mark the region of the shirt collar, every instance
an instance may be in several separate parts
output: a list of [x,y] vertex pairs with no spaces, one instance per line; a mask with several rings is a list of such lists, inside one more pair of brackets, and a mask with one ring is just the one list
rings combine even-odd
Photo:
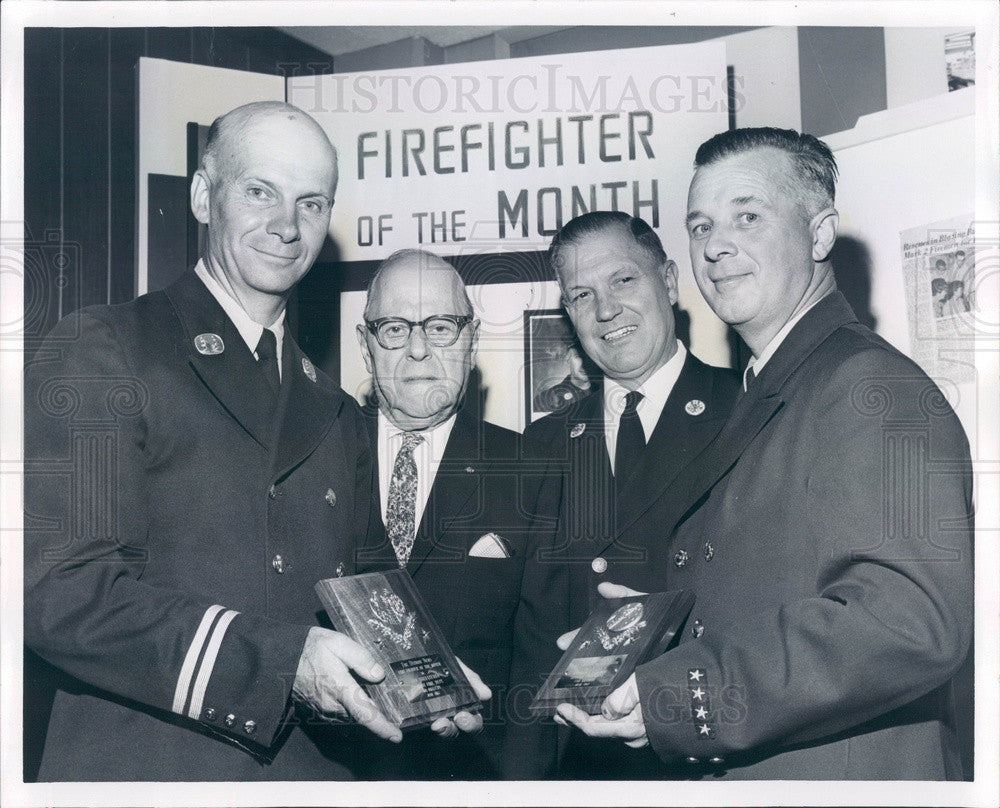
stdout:
[[753,369],[755,376],[759,376],[770,359],[776,352],[791,331],[806,314],[826,296],[824,296],[796,314],[778,331],[764,349],[759,356],[751,358],[743,374],[743,390],[747,391],[747,375],[750,369]]
[[[440,457],[443,453],[458,414],[454,413],[445,421],[429,429],[414,431],[424,437],[424,443],[431,451],[431,457]],[[402,441],[402,437],[407,432],[400,429],[388,419],[379,407],[377,415],[379,434],[384,434],[389,445]]]
[[[659,368],[637,389],[644,396],[637,409],[645,427],[646,421],[643,411],[649,414],[651,423],[655,424],[680,374],[687,356],[685,346],[678,339],[676,352],[664,365]],[[604,408],[606,421],[616,424],[625,406],[624,400],[629,390],[611,378],[605,376],[604,391]]]
[[[252,353],[256,352],[257,345],[263,332],[264,326],[256,322],[249,316],[236,299],[229,294],[210,274],[201,258],[195,268],[195,272],[232,322]],[[284,309],[275,322],[267,327],[275,334],[277,345],[277,357],[282,356],[283,326],[285,315]]]

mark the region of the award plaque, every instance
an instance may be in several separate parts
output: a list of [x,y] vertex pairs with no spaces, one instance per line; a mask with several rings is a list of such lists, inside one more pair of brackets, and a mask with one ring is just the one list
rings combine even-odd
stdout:
[[376,572],[323,580],[316,584],[316,590],[335,627],[369,650],[386,671],[385,679],[379,684],[364,684],[365,689],[389,720],[405,730],[427,724],[442,716],[450,716],[461,710],[476,712],[481,706],[473,688],[406,571],[401,568],[385,572]]
[[591,714],[598,714],[604,699],[614,690],[627,680],[637,666],[661,654],[666,650],[686,619],[694,603],[694,594],[679,590],[604,600],[592,613],[541,688],[529,709],[533,715],[552,716],[558,703],[573,704]]

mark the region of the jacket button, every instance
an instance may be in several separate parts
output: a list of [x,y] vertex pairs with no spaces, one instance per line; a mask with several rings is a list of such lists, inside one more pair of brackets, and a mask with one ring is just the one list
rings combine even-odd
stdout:
[[715,551],[713,546],[710,542],[706,542],[704,546],[704,554],[706,562],[708,562],[712,560],[715,554]]
[[336,505],[337,499],[335,492],[331,489],[327,489],[327,491],[324,498],[330,507],[334,507]]
[[701,620],[695,619],[692,626],[691,631],[692,634],[696,639],[701,637],[704,634],[705,628]]
[[696,757],[686,757],[686,762],[693,765],[700,763],[700,760]]
[[233,727],[236,722],[236,716],[231,713],[225,716],[224,720],[224,724],[228,727]]
[[681,548],[674,556],[674,564],[679,568],[684,567],[689,559],[689,555],[687,551]]
[[203,712],[203,716],[206,721],[215,721],[217,714],[216,710],[213,708],[206,708]]
[[282,574],[285,570],[285,562],[283,558],[280,554],[276,554],[273,559],[271,563],[273,568],[278,574]]
[[271,499],[275,499],[277,496],[277,491],[276,486],[272,484],[268,490],[268,497]]
[[720,765],[725,762],[723,758],[718,756],[709,758],[709,763],[716,765]]
[[244,731],[247,735],[253,735],[256,730],[256,724],[253,720],[249,720],[244,723],[243,727]]
[[337,577],[343,577],[345,571],[343,563],[339,563],[336,568],[335,572]]
[[593,571],[597,574],[602,574],[607,571],[608,563],[603,557],[598,557],[593,559],[591,566]]

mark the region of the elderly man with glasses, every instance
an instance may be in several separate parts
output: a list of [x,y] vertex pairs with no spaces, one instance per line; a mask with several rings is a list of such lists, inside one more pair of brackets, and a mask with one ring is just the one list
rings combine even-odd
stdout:
[[[413,733],[404,740],[404,756],[372,750],[372,776],[382,779],[454,779],[541,778],[555,760],[555,731],[530,722],[526,707],[534,689],[559,658],[553,641],[568,622],[565,572],[561,566],[539,560],[554,541],[556,496],[541,464],[521,460],[520,435],[481,420],[476,395],[465,396],[476,357],[480,326],[459,273],[441,258],[420,250],[402,250],[384,260],[369,286],[363,324],[357,325],[357,336],[372,382],[375,405],[367,408],[369,432],[375,452],[381,511],[387,540],[358,561],[363,570],[395,565],[407,569],[453,649],[491,688],[494,698],[484,706],[484,732],[477,737],[438,738],[429,733]],[[501,754],[506,727],[508,755]]]

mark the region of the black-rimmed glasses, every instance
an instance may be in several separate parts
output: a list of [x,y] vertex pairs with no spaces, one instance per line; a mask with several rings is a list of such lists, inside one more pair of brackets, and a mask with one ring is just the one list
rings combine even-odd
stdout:
[[473,316],[443,315],[433,315],[419,323],[396,317],[387,317],[365,322],[368,329],[375,337],[381,346],[389,351],[404,347],[407,343],[414,327],[420,326],[428,344],[434,347],[449,347],[456,342],[463,328],[474,320]]

